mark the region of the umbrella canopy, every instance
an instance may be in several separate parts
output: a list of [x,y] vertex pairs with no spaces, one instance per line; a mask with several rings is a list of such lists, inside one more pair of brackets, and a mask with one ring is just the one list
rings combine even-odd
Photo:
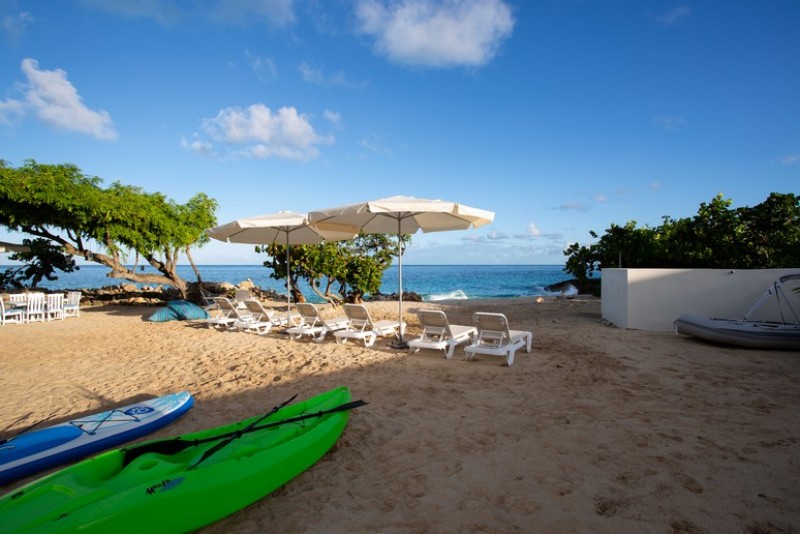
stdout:
[[280,212],[239,219],[207,230],[208,236],[214,239],[234,243],[261,244],[278,243],[286,245],[287,281],[287,318],[291,308],[291,279],[289,275],[290,245],[317,244],[327,241],[345,240],[354,238],[357,232],[319,230],[310,226],[306,215],[287,211]]
[[448,201],[424,199],[402,196],[396,196],[388,198],[309,212],[309,221],[316,229],[332,231],[362,231],[366,233],[389,233],[412,234],[419,230],[426,232],[461,230],[480,227],[493,221],[494,213]]
[[0,253],[13,252],[13,253],[24,252],[30,252],[30,247],[23,245],[0,241]]
[[[414,234],[418,231],[427,232],[462,230],[479,227],[491,223],[495,217],[493,212],[470,207],[454,202],[424,199],[404,196],[395,196],[388,198],[313,211],[308,214],[310,224],[321,231],[345,231],[371,233],[396,233],[398,237],[399,320],[402,325],[402,251],[401,234]],[[398,348],[405,348],[405,343],[401,332]]]

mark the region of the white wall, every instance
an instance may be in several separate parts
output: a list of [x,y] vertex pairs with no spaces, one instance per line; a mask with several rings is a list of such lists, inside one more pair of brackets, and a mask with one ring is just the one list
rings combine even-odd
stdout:
[[[679,315],[688,314],[709,317],[741,319],[750,309],[780,277],[790,274],[800,274],[800,269],[736,270],[714,269],[602,269],[601,284],[601,316],[618,327],[652,331],[673,331],[673,322]],[[780,320],[777,299],[773,295],[750,319],[765,320]],[[795,312],[800,314],[800,298],[791,290],[799,285],[799,281],[789,281],[782,287]],[[788,320],[795,320],[790,314]]]

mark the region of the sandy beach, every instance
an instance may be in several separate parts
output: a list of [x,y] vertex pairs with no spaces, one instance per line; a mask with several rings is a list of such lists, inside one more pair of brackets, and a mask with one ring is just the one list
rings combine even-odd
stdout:
[[[412,355],[389,348],[389,339],[379,339],[374,347],[294,341],[277,331],[264,336],[189,326],[186,322],[151,323],[145,320],[156,308],[140,306],[83,307],[80,319],[0,327],[0,435],[6,438],[42,419],[53,422],[185,389],[195,395],[196,405],[184,418],[148,437],[165,437],[207,428],[258,414],[295,394],[301,399],[342,384],[370,404],[353,412],[341,439],[321,461],[275,493],[204,530],[209,533],[292,532],[422,533],[427,532],[798,532],[800,520],[800,355],[793,352],[745,350],[715,346],[671,334],[617,329],[601,319],[598,299],[521,298],[404,304],[408,339],[420,334],[415,308],[445,309],[452,324],[470,324],[473,311],[500,311],[507,315],[513,328],[534,331],[533,352],[518,352],[513,367],[502,366],[500,358],[486,356],[466,362],[462,345],[450,361],[441,352],[425,350]],[[397,318],[397,302],[369,303],[374,318]],[[322,307],[325,316],[339,315],[335,309]]]

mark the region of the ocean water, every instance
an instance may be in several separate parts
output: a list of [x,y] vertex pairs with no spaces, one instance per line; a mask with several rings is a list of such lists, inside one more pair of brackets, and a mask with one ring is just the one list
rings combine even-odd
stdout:
[[[500,298],[547,295],[552,294],[544,290],[546,286],[573,278],[559,265],[538,265],[524,266],[518,265],[496,266],[462,265],[403,265],[403,292],[416,292],[425,300]],[[228,282],[235,285],[249,279],[256,285],[266,290],[271,289],[281,293],[286,291],[285,282],[271,278],[272,269],[257,265],[202,265],[198,267],[205,282]],[[97,265],[87,265],[72,273],[60,273],[58,280],[40,282],[40,287],[48,289],[67,289],[96,288],[131,283],[124,280],[108,278],[109,268]],[[397,266],[392,266],[385,271],[380,293],[396,293],[398,289],[398,275]],[[196,276],[189,265],[178,266],[178,273],[187,281],[196,281]],[[320,301],[307,284],[301,282],[300,287],[308,300],[315,302]],[[148,265],[144,272],[156,272]],[[0,266],[3,271],[8,266]]]

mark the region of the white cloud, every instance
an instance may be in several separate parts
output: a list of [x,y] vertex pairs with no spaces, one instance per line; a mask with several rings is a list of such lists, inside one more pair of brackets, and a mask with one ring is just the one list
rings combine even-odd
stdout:
[[654,181],[649,184],[649,188],[653,190],[658,190],[662,188],[662,183],[658,181]]
[[323,118],[332,124],[335,128],[341,128],[342,124],[342,118],[340,113],[329,110],[325,110],[323,114]]
[[[300,113],[293,107],[282,107],[275,113],[263,104],[254,104],[245,108],[233,107],[222,109],[215,117],[203,120],[202,129],[212,140],[227,146],[229,154],[242,157],[266,158],[271,157],[300,160],[312,159],[318,156],[318,145],[332,143],[334,138],[318,135],[308,117]],[[201,152],[210,153],[210,145],[196,142],[183,145],[195,151],[195,146],[202,147]]]
[[384,142],[384,137],[375,133],[369,133],[368,135],[360,140],[360,145],[370,152],[370,153],[385,156],[391,156],[394,154],[394,150]]
[[660,115],[653,118],[653,122],[658,126],[668,131],[674,132],[683,129],[687,122],[684,118],[664,115]]
[[367,84],[364,82],[354,82],[349,80],[343,71],[339,71],[331,75],[327,76],[319,69],[313,67],[307,63],[303,62],[298,68],[304,81],[321,86],[329,86],[349,88],[364,88]]
[[361,31],[376,38],[375,51],[403,64],[439,67],[458,66],[481,66],[489,62],[496,54],[502,42],[511,35],[514,25],[511,9],[502,0],[405,0],[388,4],[381,0],[360,0],[356,9]]
[[794,164],[800,162],[800,154],[792,154],[784,157],[780,159],[780,163],[784,165],[789,165]]
[[536,223],[530,223],[528,226],[527,235],[533,237],[537,237],[542,235],[542,233],[540,229],[534,224]]
[[212,0],[189,2],[182,6],[177,2],[158,0],[81,0],[84,5],[110,14],[128,17],[148,18],[165,25],[178,23],[194,16],[222,24],[244,24],[262,20],[274,26],[283,26],[295,22],[294,7],[295,0]]
[[171,24],[182,18],[184,14],[181,9],[176,3],[157,0],[144,0],[133,2],[126,0],[81,0],[82,4],[95,9],[116,15],[134,18],[147,18],[152,19],[162,24]]
[[216,5],[210,11],[211,18],[216,21],[239,23],[244,23],[260,19],[276,26],[284,26],[292,23],[296,20],[293,8],[295,0],[218,0]]
[[475,235],[468,235],[461,238],[461,240],[473,243],[498,243],[509,239],[508,235],[502,232],[493,231],[488,234],[483,236]]
[[185,137],[181,139],[181,145],[182,147],[195,152],[202,153],[208,155],[213,155],[213,145],[206,141],[200,140],[196,133],[193,137],[193,140],[189,141]]
[[20,39],[26,34],[28,25],[35,20],[29,12],[21,12],[13,15],[5,15],[0,18],[0,31],[9,41],[16,41]]
[[603,203],[607,202],[607,198],[605,194],[599,193],[594,196],[594,200],[598,203]]
[[4,101],[0,101],[0,124],[12,125],[14,119],[24,116],[25,111],[25,107],[24,103],[18,100],[8,99]]
[[275,79],[277,76],[277,68],[274,60],[268,57],[266,58],[250,53],[248,49],[245,53],[249,65],[259,81],[265,82]]
[[82,133],[104,140],[112,140],[118,137],[109,114],[105,110],[96,111],[88,108],[74,86],[68,81],[66,72],[60,69],[48,71],[39,69],[38,62],[33,59],[27,58],[22,61],[21,69],[27,78],[27,83],[20,84],[23,95],[22,101],[9,99],[0,103],[0,122],[10,124],[10,115],[22,117],[29,112],[34,114],[42,121],[58,129]]
[[686,6],[679,6],[665,13],[656,16],[655,19],[666,27],[673,26],[685,18],[691,13],[691,9]]
[[566,203],[561,205],[559,209],[563,211],[569,212],[573,212],[584,213],[589,211],[589,207],[584,204],[580,203]]

